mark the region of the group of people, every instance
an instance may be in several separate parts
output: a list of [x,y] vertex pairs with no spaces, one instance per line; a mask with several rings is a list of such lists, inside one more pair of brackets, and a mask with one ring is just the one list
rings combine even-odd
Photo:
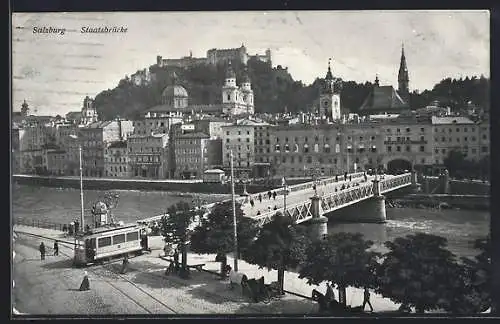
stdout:
[[[39,246],[39,251],[41,256],[41,260],[45,260],[46,250],[45,244],[42,241]],[[59,250],[58,241],[57,240],[55,241],[54,242],[53,248],[54,254],[52,255],[57,256],[59,255]]]
[[[370,308],[370,311],[373,312],[373,308],[371,303],[370,300],[370,293],[369,289],[365,287],[364,289],[363,296],[362,310],[364,311],[367,304]],[[336,300],[333,288],[329,283],[327,283],[327,287],[325,295],[326,300],[329,304],[331,300]]]
[[[69,224],[63,224],[62,228],[63,232],[68,234],[69,235],[74,235],[74,234],[79,232],[80,228],[80,224],[79,221],[75,220],[77,221],[72,222],[68,225]],[[90,230],[90,226],[87,224],[85,227],[85,232],[89,232]]]

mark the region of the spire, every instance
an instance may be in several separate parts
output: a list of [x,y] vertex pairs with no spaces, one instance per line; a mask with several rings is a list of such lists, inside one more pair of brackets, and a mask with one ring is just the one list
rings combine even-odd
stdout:
[[404,45],[402,42],[401,54],[400,65],[398,75],[398,91],[400,95],[407,96],[405,95],[409,93],[409,79],[408,72],[405,55],[404,50]]
[[242,83],[250,83],[250,78],[248,72],[248,68],[249,67],[245,66],[242,79]]
[[407,71],[406,58],[405,59],[404,47],[404,43],[402,43],[401,55],[400,66],[400,71]]
[[328,63],[328,70],[326,75],[325,80],[333,80],[333,76],[331,70],[331,60],[333,59],[329,58]]

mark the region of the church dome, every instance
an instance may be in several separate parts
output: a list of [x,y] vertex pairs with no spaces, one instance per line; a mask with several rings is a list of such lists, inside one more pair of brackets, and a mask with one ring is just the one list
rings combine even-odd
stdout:
[[167,98],[187,98],[188,96],[187,90],[182,86],[180,85],[169,85],[164,89],[162,93],[162,97]]

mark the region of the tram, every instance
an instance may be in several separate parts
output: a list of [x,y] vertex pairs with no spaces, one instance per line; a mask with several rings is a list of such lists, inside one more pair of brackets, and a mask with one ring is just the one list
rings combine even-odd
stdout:
[[142,254],[143,251],[148,249],[146,227],[135,224],[125,225],[120,226],[108,225],[96,228],[85,233],[75,236],[74,263],[77,266],[85,266],[101,262],[109,259],[131,254]]

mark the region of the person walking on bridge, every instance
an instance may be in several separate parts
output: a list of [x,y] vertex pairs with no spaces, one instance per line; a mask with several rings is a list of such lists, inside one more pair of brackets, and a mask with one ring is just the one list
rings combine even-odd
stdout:
[[53,248],[54,252],[54,256],[58,256],[59,252],[58,241],[57,240],[55,241],[54,242]]
[[261,193],[259,193],[258,198],[259,202],[262,203],[262,197]]
[[272,196],[271,190],[270,192],[269,190],[267,194],[268,196],[269,201],[270,200]]
[[276,197],[277,195],[275,191],[273,191],[272,194],[274,200],[276,200]]
[[45,256],[46,250],[45,246],[43,242],[41,242],[39,246],[39,250],[41,255],[41,260],[45,260]]

